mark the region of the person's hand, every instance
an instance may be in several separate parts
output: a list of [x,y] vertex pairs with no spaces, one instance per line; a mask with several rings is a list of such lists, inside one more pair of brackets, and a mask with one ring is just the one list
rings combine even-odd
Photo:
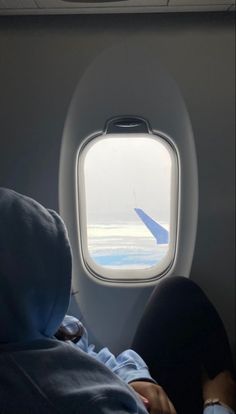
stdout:
[[235,411],[236,409],[236,384],[230,372],[228,371],[223,371],[214,378],[213,379],[209,379],[205,372],[203,375],[203,397],[204,401],[211,399],[218,399],[224,404]]
[[151,382],[141,381],[134,381],[129,384],[139,395],[139,396],[143,402],[147,409],[150,414],[177,414],[175,409],[172,403],[169,399],[162,387],[158,385]]

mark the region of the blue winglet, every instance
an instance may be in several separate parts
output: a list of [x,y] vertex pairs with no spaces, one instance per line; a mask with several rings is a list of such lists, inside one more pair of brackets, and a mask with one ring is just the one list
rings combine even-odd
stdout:
[[138,208],[134,208],[135,211],[149,230],[152,233],[156,240],[157,244],[168,244],[169,238],[169,232],[145,213],[142,209]]

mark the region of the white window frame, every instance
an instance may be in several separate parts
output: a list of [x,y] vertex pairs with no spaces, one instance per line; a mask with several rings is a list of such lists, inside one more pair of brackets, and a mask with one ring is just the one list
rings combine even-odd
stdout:
[[180,166],[178,152],[174,143],[167,137],[163,134],[150,131],[147,133],[129,133],[113,134],[117,137],[130,136],[130,138],[135,137],[146,137],[149,135],[152,139],[156,139],[164,145],[168,149],[172,162],[171,191],[170,221],[169,238],[169,245],[168,252],[161,262],[147,269],[114,269],[105,267],[96,263],[91,257],[89,253],[87,235],[87,224],[86,211],[85,188],[84,162],[89,149],[99,140],[112,137],[113,133],[96,133],[84,140],[79,149],[77,155],[76,178],[77,190],[76,194],[77,200],[77,218],[81,259],[83,266],[89,276],[93,278],[99,279],[108,284],[115,283],[145,283],[149,281],[153,281],[162,277],[171,269],[175,260],[177,242],[180,193]]

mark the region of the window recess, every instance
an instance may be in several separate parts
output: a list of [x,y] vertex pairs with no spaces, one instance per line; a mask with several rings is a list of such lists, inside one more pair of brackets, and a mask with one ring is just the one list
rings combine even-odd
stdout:
[[78,202],[79,224],[82,258],[84,265],[92,276],[111,282],[131,282],[145,282],[161,276],[169,269],[174,260],[177,230],[178,202],[178,160],[176,151],[169,139],[152,131],[146,121],[138,117],[123,117],[113,119],[108,122],[102,134],[91,137],[83,143],[78,155]]

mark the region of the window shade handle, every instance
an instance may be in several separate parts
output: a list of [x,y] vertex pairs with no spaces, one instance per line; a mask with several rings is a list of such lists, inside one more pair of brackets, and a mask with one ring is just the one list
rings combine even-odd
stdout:
[[105,132],[107,134],[126,133],[149,133],[150,131],[147,121],[139,117],[123,116],[125,117],[119,117],[113,118],[108,121],[106,125]]

